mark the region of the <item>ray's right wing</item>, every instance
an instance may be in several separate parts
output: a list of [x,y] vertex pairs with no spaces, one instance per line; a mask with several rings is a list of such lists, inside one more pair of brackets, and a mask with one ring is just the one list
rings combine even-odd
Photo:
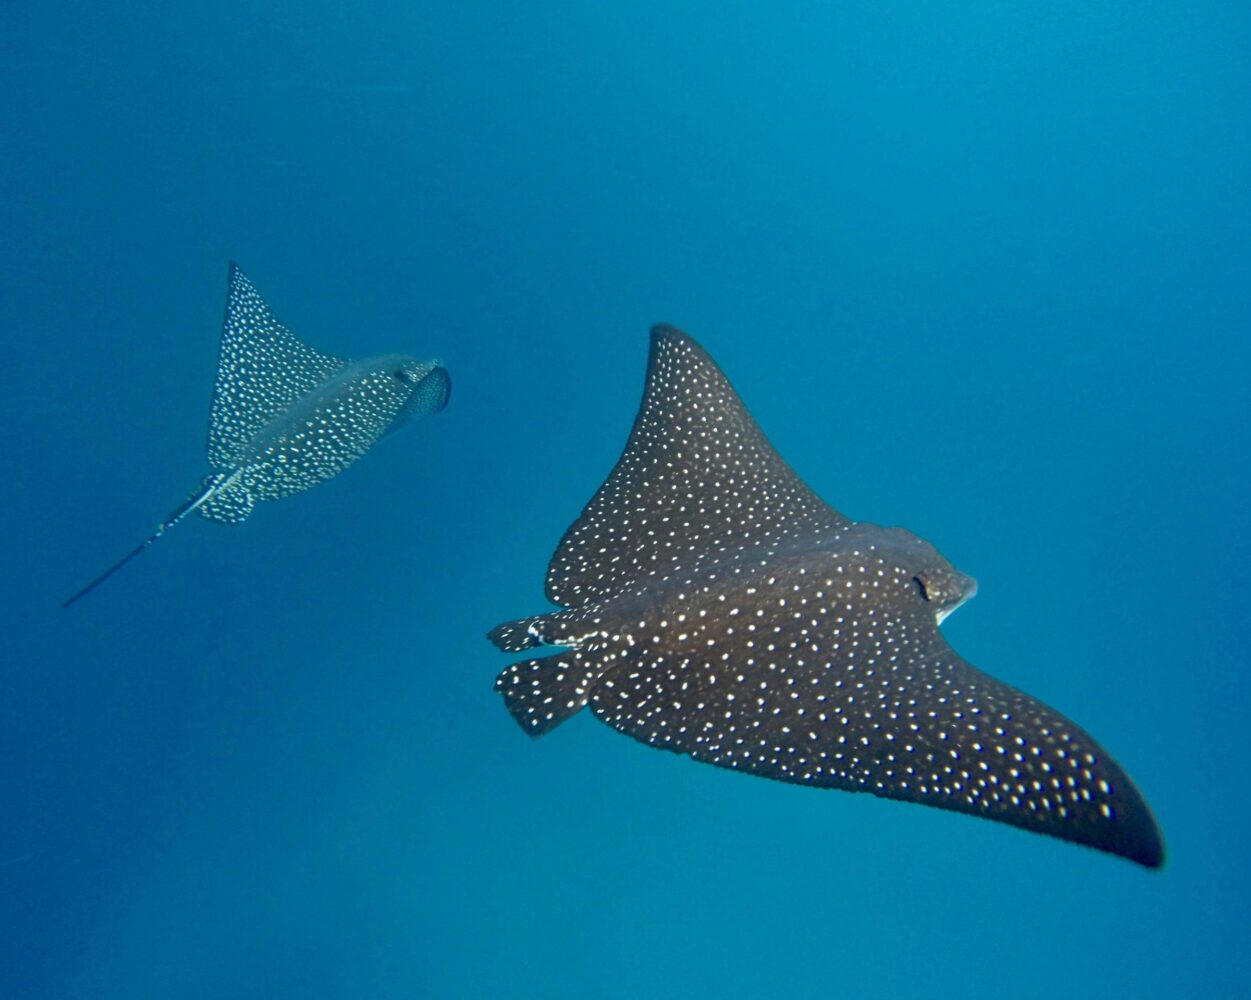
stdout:
[[[601,721],[651,746],[686,754],[701,762],[791,783],[853,791],[963,812],[1121,855],[1148,867],[1160,867],[1164,858],[1163,840],[1148,805],[1126,773],[1092,737],[1051,707],[969,665],[952,649],[932,623],[875,618],[858,621],[849,607],[841,612],[839,631],[812,628],[811,609],[772,618],[767,649],[758,645],[723,660],[716,649],[750,635],[741,631],[709,645],[640,642],[636,652],[607,671],[589,693],[590,708]],[[524,678],[533,686],[539,673]]]

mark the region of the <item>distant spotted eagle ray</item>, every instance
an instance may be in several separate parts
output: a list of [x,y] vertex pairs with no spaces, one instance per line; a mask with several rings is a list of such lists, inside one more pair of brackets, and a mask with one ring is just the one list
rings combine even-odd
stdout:
[[644,397],[625,450],[609,477],[562,539],[547,569],[546,595],[563,610],[501,624],[488,637],[505,652],[557,645],[566,651],[507,666],[495,683],[514,719],[531,735],[543,735],[588,705],[599,720],[643,742],[718,766],[796,784],[864,792],[980,816],[1118,854],[1153,869],[1164,863],[1163,841],[1150,809],[1125,772],[1090,736],[1055,710],[967,664],[943,639],[939,623],[976,592],[976,585],[923,540],[904,530],[851,521],[818,498],[773,449],[714,360],[692,338],[669,326],[654,327]]
[[319,351],[299,339],[279,321],[238,266],[231,261],[217,375],[208,428],[207,457],[214,472],[138,546],[61,604],[69,608],[193,511],[210,520],[233,524],[247,519],[257,501],[277,499],[301,492],[342,472],[366,453],[381,437],[415,417],[443,409],[450,395],[450,375],[441,365],[398,354],[350,360]]

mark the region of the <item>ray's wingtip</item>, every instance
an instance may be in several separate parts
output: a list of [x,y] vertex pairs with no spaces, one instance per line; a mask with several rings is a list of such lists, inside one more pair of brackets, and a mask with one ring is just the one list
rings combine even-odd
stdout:
[[1164,869],[1167,858],[1167,853],[1161,832],[1154,824],[1151,830],[1144,840],[1138,851],[1131,855],[1132,859],[1148,869],[1158,871]]
[[668,323],[655,323],[650,330],[650,336],[653,343],[668,340],[676,340],[689,341],[694,340],[686,332]]
[[248,288],[253,288],[252,282],[245,271],[235,258],[230,258],[228,262],[228,285],[232,290],[237,289],[241,286]]
[[1121,813],[1126,824],[1108,849],[1148,869],[1159,870],[1165,866],[1167,853],[1162,832],[1154,815],[1141,794],[1131,785],[1130,794],[1120,802],[1117,811]]
[[231,258],[228,262],[227,284],[230,295],[235,295],[252,285],[250,280],[236,260]]
[[1160,871],[1165,867],[1166,857],[1162,845],[1157,844],[1138,850],[1120,852],[1124,858],[1150,871]]
[[693,356],[701,361],[717,365],[698,340],[682,329],[667,323],[657,323],[651,327],[649,361],[654,363],[666,347],[676,350],[680,353]]

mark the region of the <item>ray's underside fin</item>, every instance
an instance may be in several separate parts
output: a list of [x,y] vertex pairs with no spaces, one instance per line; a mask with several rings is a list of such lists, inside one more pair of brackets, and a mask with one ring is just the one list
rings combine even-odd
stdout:
[[583,648],[571,649],[556,655],[514,663],[499,674],[494,687],[503,697],[507,708],[522,729],[534,737],[543,735],[577,713],[587,704],[592,687],[613,664],[617,655],[606,644],[590,643]]
[[205,477],[204,482],[210,493],[196,509],[202,517],[220,523],[233,524],[240,523],[248,518],[254,508],[256,500],[240,473]]

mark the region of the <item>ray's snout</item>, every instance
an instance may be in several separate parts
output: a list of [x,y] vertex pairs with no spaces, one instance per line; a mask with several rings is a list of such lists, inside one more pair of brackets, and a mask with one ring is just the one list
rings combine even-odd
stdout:
[[933,606],[936,619],[940,623],[954,611],[977,593],[978,585],[974,578],[955,569],[944,561],[940,565],[927,568],[917,573],[914,578],[924,600]]
[[978,585],[976,579],[972,577],[957,571],[957,576],[962,592],[961,604],[975,597],[978,591]]
[[951,602],[939,610],[937,618],[939,625],[948,616],[966,602],[975,596],[978,590],[977,581],[972,577],[953,569],[955,588],[955,595]]

